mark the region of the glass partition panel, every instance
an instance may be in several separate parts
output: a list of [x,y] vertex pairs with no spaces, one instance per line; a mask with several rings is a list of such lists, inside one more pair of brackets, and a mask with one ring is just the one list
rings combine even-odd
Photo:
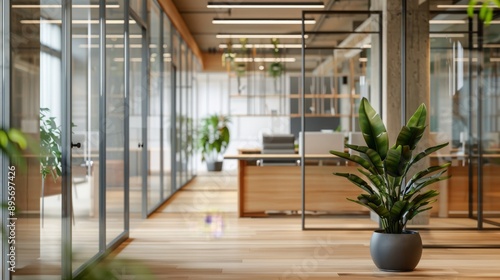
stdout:
[[182,170],[181,145],[182,137],[181,139],[182,127],[181,125],[182,121],[181,117],[182,87],[182,83],[183,71],[181,63],[181,51],[180,53],[181,44],[180,35],[175,30],[174,34],[172,47],[173,46],[172,56],[174,65],[176,70],[174,75],[175,77],[175,129],[175,168],[176,184],[175,188],[179,189],[182,184]]
[[[382,74],[381,69],[381,13],[365,11],[352,12],[348,11],[332,11],[325,13],[325,21],[320,32],[304,33],[309,35],[305,52],[304,75],[290,75],[290,86],[291,130],[298,143],[298,153],[303,156],[304,171],[290,159],[287,167],[288,171],[277,169],[276,172],[285,172],[295,175],[286,177],[298,189],[292,193],[299,193],[292,204],[282,199],[278,210],[283,211],[301,209],[301,176],[304,176],[305,198],[305,219],[304,224],[306,228],[377,228],[378,222],[370,218],[370,212],[365,208],[346,199],[355,199],[359,194],[359,190],[344,178],[332,175],[332,173],[357,173],[358,166],[330,154],[329,150],[346,151],[344,144],[365,145],[359,126],[358,117],[359,104],[362,98],[367,98],[375,109],[380,112]],[[282,183],[283,187],[288,187],[287,183]],[[300,123],[303,114],[304,124]]]
[[187,148],[187,128],[188,118],[187,114],[188,92],[188,78],[187,55],[188,51],[184,41],[182,41],[180,48],[180,70],[181,76],[180,93],[180,97],[178,101],[180,104],[180,111],[178,112],[179,120],[178,118],[179,128],[179,143],[180,165],[178,170],[180,178],[181,178],[180,185],[181,186],[185,184],[187,180],[187,156],[186,152]]
[[[123,23],[125,11],[123,0],[114,0],[105,2],[109,3],[118,4],[119,8],[106,9],[106,17],[107,21],[106,28],[106,182],[105,186],[106,196],[106,244],[108,244],[124,231],[124,206],[125,182],[124,178],[128,175],[125,169],[125,132],[124,127],[126,114],[125,101],[125,59],[124,36],[125,32]],[[123,24],[111,24],[114,22],[120,22]]]
[[72,131],[71,135],[72,141],[76,146],[72,148],[72,162],[73,220],[72,242],[74,255],[73,264],[73,271],[77,269],[84,263],[99,252],[99,211],[100,167],[99,156],[100,150],[99,146],[102,128],[99,109],[101,103],[99,91],[100,64],[99,49],[99,29],[97,24],[79,24],[75,22],[90,22],[99,20],[99,9],[88,8],[88,5],[100,5],[98,0],[81,1],[77,4],[87,5],[87,8],[73,7],[72,42],[72,62],[73,66],[72,79]]
[[[23,5],[14,8],[11,4],[10,23],[10,104],[2,104],[10,107],[10,126],[21,130],[35,140],[40,147],[41,154],[26,154],[26,166],[23,171],[15,160],[10,163],[15,170],[13,182],[15,186],[15,206],[17,211],[14,218],[18,218],[15,222],[15,273],[11,274],[12,279],[32,279],[42,275],[51,275],[51,277],[60,277],[61,273],[62,206],[61,171],[62,167],[60,163],[61,149],[61,126],[63,117],[61,105],[62,91],[61,86],[64,75],[61,70],[62,40],[61,24],[53,23],[61,21],[61,1],[51,1],[57,6],[52,8]],[[23,4],[37,4],[39,1],[24,1]],[[92,249],[94,244],[90,243],[88,249]]]
[[162,170],[163,178],[163,198],[167,198],[171,195],[173,190],[172,185],[172,158],[171,160],[172,152],[172,116],[171,118],[172,110],[173,91],[172,74],[172,60],[171,51],[172,47],[171,36],[171,25],[168,18],[164,13],[163,18],[163,83],[162,81],[163,86],[162,90],[163,96],[163,108],[162,112],[163,124],[162,128],[163,138],[163,172]]
[[482,45],[483,55],[482,61],[484,64],[482,70],[483,81],[480,99],[480,114],[479,119],[481,123],[481,129],[479,132],[480,138],[477,142],[478,148],[481,148],[481,153],[482,159],[480,162],[481,165],[482,187],[479,194],[482,198],[478,211],[483,211],[484,227],[488,227],[492,226],[496,227],[500,227],[500,203],[497,202],[500,195],[500,188],[498,184],[500,171],[500,46],[500,40],[497,35],[500,31],[498,24],[492,24],[484,27],[484,41]]
[[[430,23],[430,100],[429,113],[430,117],[429,134],[429,144],[434,145],[449,142],[448,146],[431,155],[428,162],[433,165],[451,162],[448,172],[452,177],[445,181],[439,182],[430,187],[437,189],[440,193],[437,202],[433,204],[433,209],[428,213],[435,226],[445,226],[452,218],[462,222],[456,224],[462,227],[474,227],[477,221],[469,219],[476,215],[474,210],[475,206],[473,190],[472,171],[477,168],[476,160],[468,161],[469,152],[468,136],[474,129],[469,118],[471,113],[471,90],[478,84],[470,78],[471,73],[477,69],[477,52],[471,50],[474,46],[469,44],[478,38],[467,30],[468,24],[436,24]],[[455,21],[458,15],[437,14],[432,17],[445,19],[452,16]],[[466,17],[463,13],[461,20],[468,22]],[[420,222],[420,226],[426,226],[427,222]]]
[[192,179],[194,175],[194,155],[195,151],[194,146],[194,140],[196,136],[195,132],[193,128],[195,119],[194,115],[195,93],[194,89],[195,85],[194,80],[195,80],[194,75],[194,56],[192,51],[189,51],[188,59],[189,71],[190,75],[189,82],[189,95],[190,99],[188,103],[188,112],[189,117],[188,128],[188,133],[187,137],[188,141],[188,152],[187,150],[189,166],[188,167],[189,172],[188,173],[188,180]]
[[148,211],[155,207],[160,203],[161,197],[161,160],[160,141],[161,105],[161,75],[160,70],[162,61],[160,39],[162,35],[160,32],[160,10],[155,1],[148,1],[149,27],[149,72],[149,95],[147,117],[148,115],[148,133],[147,137],[148,161],[148,168],[147,172],[148,180]]
[[143,210],[143,189],[147,187],[143,183],[143,177],[145,173],[143,165],[143,132],[146,128],[143,124],[143,104],[147,91],[146,66],[147,62],[146,49],[146,30],[131,18],[129,22],[130,42],[130,80],[129,123],[129,156],[130,160],[129,169],[129,183],[130,209],[131,217],[137,218],[141,216],[142,210],[146,215],[146,209]]

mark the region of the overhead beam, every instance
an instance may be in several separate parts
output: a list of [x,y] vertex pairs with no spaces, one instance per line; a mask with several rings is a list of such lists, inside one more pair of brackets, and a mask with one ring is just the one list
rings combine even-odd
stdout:
[[158,0],[158,2],[172,23],[193,53],[198,59],[203,69],[204,67],[203,56],[201,51],[195,40],[182,17],[174,4],[171,0]]

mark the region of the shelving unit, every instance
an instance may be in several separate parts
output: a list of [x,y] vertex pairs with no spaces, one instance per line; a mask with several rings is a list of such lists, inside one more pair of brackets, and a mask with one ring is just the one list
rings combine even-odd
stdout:
[[249,71],[243,76],[238,76],[234,73],[230,73],[228,78],[229,104],[229,111],[231,116],[240,118],[241,117],[288,117],[290,113],[289,104],[289,96],[285,88],[287,87],[285,80],[285,75],[275,78],[268,76],[265,71]]
[[[308,125],[311,130],[321,129],[322,126],[328,126],[329,129],[339,129],[345,131],[352,131],[357,120],[357,113],[361,97],[360,76],[359,71],[355,71],[354,67],[350,67],[352,71],[347,72],[333,71],[334,73],[322,76],[310,74],[305,76],[305,95],[304,93],[305,111],[304,116],[312,125]],[[292,91],[290,95],[290,114],[292,127],[296,127],[298,122],[293,118],[299,118],[302,113],[302,97],[299,93],[302,89],[301,79],[300,75],[290,76],[290,87]]]

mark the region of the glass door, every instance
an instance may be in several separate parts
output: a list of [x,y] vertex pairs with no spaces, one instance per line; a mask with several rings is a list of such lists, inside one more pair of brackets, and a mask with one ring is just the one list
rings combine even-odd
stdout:
[[143,201],[145,194],[147,179],[144,175],[146,171],[145,170],[143,157],[145,153],[143,153],[146,129],[143,120],[144,105],[147,89],[147,81],[146,76],[147,58],[146,29],[131,17],[129,22],[130,42],[130,91],[129,114],[129,141],[130,145],[129,149],[130,167],[129,171],[130,197],[130,212],[131,218],[145,217],[147,212],[146,205]]
[[[9,194],[12,198],[4,198],[15,202],[16,211],[8,216],[15,224],[15,271],[9,275],[3,274],[0,279],[32,279],[39,274],[45,275],[50,274],[54,277],[61,277],[61,247],[62,233],[61,229],[63,208],[62,204],[61,141],[61,127],[63,115],[61,100],[64,93],[61,86],[67,77],[62,70],[62,59],[63,45],[61,24],[56,24],[62,20],[62,1],[51,1],[54,7],[48,8],[44,6],[38,7],[31,5],[10,5],[10,26],[3,26],[8,29],[10,41],[1,46],[11,51],[5,56],[10,58],[3,62],[10,63],[5,70],[10,72],[10,79],[4,80],[5,90],[10,92],[10,103],[1,105],[2,115],[10,111],[10,127],[19,129],[34,139],[41,153],[28,152],[25,156],[26,165],[23,169],[15,160],[9,163],[9,169],[14,189],[7,190],[6,181],[1,182],[5,194]],[[36,4],[36,1],[24,1],[16,4]],[[17,1],[2,1],[2,7],[8,7],[4,4],[13,3]]]
[[[102,122],[101,112],[102,100],[100,93],[100,68],[101,59],[99,45],[100,31],[97,25],[89,23],[99,20],[99,9],[91,8],[91,5],[99,5],[99,0],[81,1],[87,8],[75,5],[72,10],[73,17],[72,32],[72,113],[71,117],[72,127],[71,133],[72,149],[72,181],[72,206],[71,213],[73,221],[72,226],[72,241],[73,259],[72,268],[73,272],[99,252],[100,229],[99,222],[100,217],[99,206],[100,193],[99,189],[102,177],[102,167],[99,158],[101,152],[100,141],[104,128]],[[48,206],[53,204],[48,202]]]

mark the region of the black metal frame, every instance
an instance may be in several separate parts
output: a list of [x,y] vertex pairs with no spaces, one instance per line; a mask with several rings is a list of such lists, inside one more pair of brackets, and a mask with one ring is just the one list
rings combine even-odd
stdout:
[[[477,219],[477,228],[452,227],[440,228],[424,228],[412,227],[412,229],[423,231],[441,230],[454,231],[466,231],[479,229],[485,231],[498,231],[500,228],[484,228],[482,223],[486,223],[496,226],[500,226],[499,222],[484,219],[482,211],[483,209],[483,180],[482,176],[483,158],[483,151],[480,144],[476,154],[473,156],[472,143],[472,131],[470,128],[467,146],[468,152],[467,161],[471,163],[476,159],[478,163],[477,170],[477,218],[473,214],[473,204],[474,200],[473,195],[473,177],[469,175],[469,218],[473,219]],[[401,24],[402,28],[401,33],[402,38],[401,45],[401,110],[402,123],[405,124],[406,112],[406,19],[407,6],[406,1],[402,1],[402,19]],[[463,34],[468,32],[469,36],[469,65],[472,65],[473,38],[472,34],[478,34],[478,61],[480,61],[477,71],[477,76],[481,78],[483,65],[482,57],[483,23],[476,17],[478,29],[477,32],[472,30],[473,24],[473,19],[468,20],[469,27],[468,31],[432,32],[430,33],[449,33]],[[322,228],[313,228],[305,227],[305,177],[304,150],[302,150],[301,162],[302,182],[302,230],[323,230],[327,231],[346,230],[346,227]],[[491,244],[487,245],[475,244],[440,244],[438,245],[425,245],[426,248],[500,248],[500,244],[498,245]],[[478,95],[478,106],[477,111],[478,117],[476,121],[479,137],[482,137],[482,125],[481,123],[483,90],[480,78],[478,78],[478,83],[477,87]],[[474,88],[472,81],[469,84],[469,127],[472,127],[472,117],[473,105],[472,101]],[[305,43],[303,38],[302,43],[302,92],[305,92],[304,84],[305,74],[305,49],[313,49],[305,47]],[[304,96],[302,93],[302,110],[301,119],[302,129],[305,130],[304,101]],[[463,14],[463,11],[439,11],[440,14]],[[302,17],[304,19],[305,14],[318,14],[327,12],[312,12],[304,11]],[[358,230],[362,231],[376,229],[365,227],[364,228],[354,229],[349,228],[349,230]],[[469,174],[473,174],[474,168],[470,163],[469,166]],[[306,35],[304,23],[302,24],[302,36]],[[473,76],[472,67],[469,67],[469,77]],[[334,13],[348,13],[351,11],[335,11]],[[371,13],[367,11],[361,12],[357,11],[359,13]],[[380,21],[380,27],[382,24],[382,17]],[[431,14],[436,11],[430,11]]]
[[[380,11],[341,10],[343,11],[302,11],[302,29],[301,33],[302,37],[301,57],[302,61],[301,74],[301,84],[302,86],[300,95],[301,105],[301,131],[305,131],[306,127],[305,122],[305,75],[305,63],[306,49],[326,49],[330,50],[339,49],[363,49],[361,48],[337,47],[306,47],[304,38],[306,34],[319,34],[323,35],[340,34],[379,34],[379,40],[382,44],[382,12]],[[312,15],[333,15],[337,14],[346,15],[377,15],[379,19],[378,31],[352,31],[348,32],[344,31],[323,31],[305,32],[305,23],[306,15]],[[347,228],[310,228],[305,226],[305,199],[306,194],[305,187],[305,144],[304,146],[305,137],[302,137],[299,147],[301,147],[300,155],[301,169],[301,183],[302,197],[301,226],[302,230],[344,230]],[[382,75],[380,77],[379,89],[380,99],[382,103]],[[382,61],[382,46],[381,44],[378,55]],[[379,72],[382,74],[382,63],[379,63]]]

